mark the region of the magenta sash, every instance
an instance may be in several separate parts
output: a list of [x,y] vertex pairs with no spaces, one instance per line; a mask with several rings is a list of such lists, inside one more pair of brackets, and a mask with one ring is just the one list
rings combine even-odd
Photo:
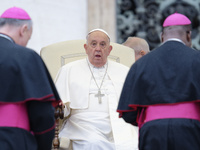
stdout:
[[158,119],[176,118],[182,118],[199,120],[200,122],[200,103],[196,102],[187,102],[189,103],[173,104],[165,104],[161,105],[149,106],[147,108],[143,108],[143,109],[140,114],[138,120],[138,126],[141,127],[142,127],[143,124],[149,121],[155,120]]
[[26,104],[17,104],[19,103],[11,104],[1,103],[0,106],[0,127],[15,127],[24,129],[28,131],[30,131],[30,127],[28,115],[27,110]]

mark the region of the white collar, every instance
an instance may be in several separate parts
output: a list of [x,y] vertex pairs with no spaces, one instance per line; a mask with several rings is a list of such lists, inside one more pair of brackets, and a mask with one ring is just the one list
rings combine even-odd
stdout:
[[15,43],[13,39],[10,37],[4,34],[0,33],[0,37],[3,37],[9,40],[14,43]]
[[185,46],[185,43],[181,40],[177,38],[171,38],[167,40],[164,42],[164,43],[168,41],[177,41],[183,43]]
[[99,69],[105,69],[108,62],[106,62],[106,64],[101,67],[96,67],[92,64],[90,62],[88,58],[88,56],[86,59],[88,63],[92,69],[93,71],[94,68]]

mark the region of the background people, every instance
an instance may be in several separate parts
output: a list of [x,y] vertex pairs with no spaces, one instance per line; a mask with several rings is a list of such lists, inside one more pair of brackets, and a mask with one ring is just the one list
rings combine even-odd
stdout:
[[162,40],[163,44],[156,49],[133,64],[127,76],[122,92],[118,107],[118,111],[126,122],[140,126],[139,137],[139,149],[144,150],[150,150],[154,149],[159,150],[187,150],[189,149],[198,150],[200,146],[200,119],[199,115],[200,111],[199,103],[200,95],[200,71],[198,68],[200,65],[200,53],[190,47],[191,39],[191,21],[185,16],[178,13],[174,13],[166,18],[163,24]]
[[129,68],[116,62],[108,60],[108,57],[112,49],[108,33],[101,29],[94,29],[87,34],[87,41],[84,47],[88,58],[69,63],[62,67],[57,75],[56,86],[63,102],[65,105],[65,117],[67,117],[67,121],[59,135],[62,142],[62,138],[69,138],[71,145],[74,150],[117,150],[131,150],[137,149],[137,130],[130,125],[124,122],[124,120],[118,117],[118,113],[116,111],[122,87]]
[[0,17],[0,72],[1,70],[0,79],[0,94],[0,141],[1,149],[6,150],[50,150],[52,145],[52,140],[54,136],[54,106],[57,105],[60,99],[49,74],[40,56],[34,51],[25,47],[30,39],[32,32],[32,22],[30,17],[26,11],[17,7],[13,7],[6,10]]
[[136,61],[140,58],[146,54],[150,52],[149,47],[149,45],[146,40],[138,37],[128,37],[128,39],[122,44],[129,47],[133,49],[135,53],[135,61]]

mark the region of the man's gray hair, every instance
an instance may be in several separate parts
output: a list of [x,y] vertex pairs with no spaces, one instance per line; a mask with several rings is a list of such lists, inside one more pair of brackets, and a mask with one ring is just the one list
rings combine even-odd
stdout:
[[33,23],[32,24],[32,20],[21,20],[17,19],[5,18],[0,18],[0,27],[2,27],[7,24],[13,26],[21,26],[25,24],[27,24],[29,30],[31,28]]

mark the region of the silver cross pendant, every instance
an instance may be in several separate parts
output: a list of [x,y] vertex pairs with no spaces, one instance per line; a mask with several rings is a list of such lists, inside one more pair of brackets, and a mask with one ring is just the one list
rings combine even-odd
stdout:
[[98,97],[99,104],[101,104],[102,100],[101,102],[101,97],[105,95],[100,93],[102,92],[99,90],[98,89],[98,93],[94,96],[97,97]]

